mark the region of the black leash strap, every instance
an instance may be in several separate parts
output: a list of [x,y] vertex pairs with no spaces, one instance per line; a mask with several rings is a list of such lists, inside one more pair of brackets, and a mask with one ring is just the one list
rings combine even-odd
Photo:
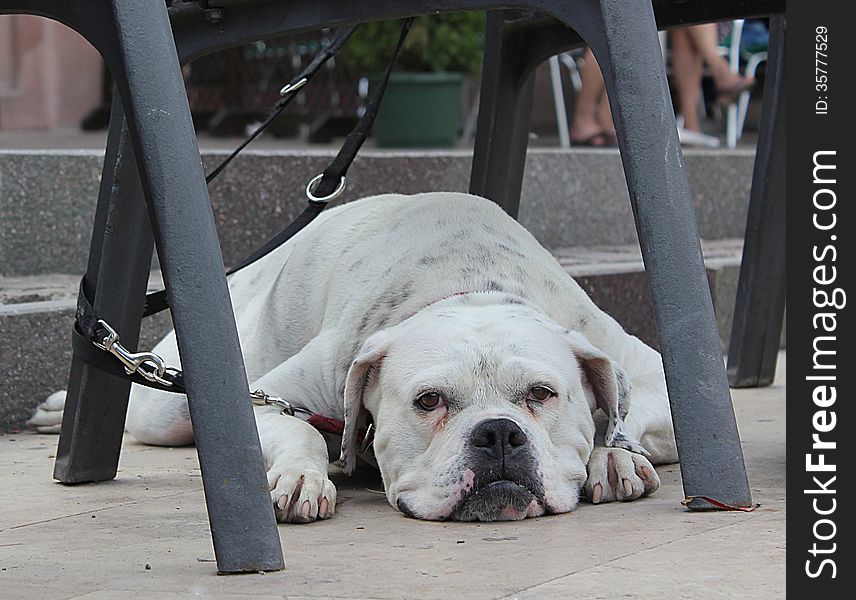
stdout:
[[[135,383],[169,392],[186,393],[181,370],[166,365],[160,357],[150,352],[132,353],[122,346],[118,335],[107,323],[97,317],[91,301],[85,293],[84,279],[81,283],[72,342],[75,356],[92,366],[113,375],[130,379]],[[302,213],[278,234],[226,272],[230,275],[262,258],[295,235],[323,211],[328,203],[344,191],[347,171],[369,134],[376,117],[395,62],[400,52],[414,19],[404,19],[395,50],[382,78],[367,104],[365,112],[333,161],[322,173],[311,180],[306,189],[308,204]],[[228,157],[206,177],[207,183],[217,177],[235,157],[275,119],[322,65],[338,51],[356,29],[357,25],[338,29],[331,41],[300,74],[281,90],[282,97],[262,124]],[[169,307],[166,289],[146,295],[143,317],[161,312]],[[257,390],[251,394],[254,403],[284,405],[283,411],[293,410],[286,402]]]
[[86,363],[108,373],[119,377],[128,378],[135,383],[168,391],[184,393],[185,389],[182,371],[165,364],[162,358],[151,352],[131,352],[122,345],[118,333],[104,321],[97,318],[91,299],[86,295],[85,276],[81,281],[79,290],[75,324],[72,333],[72,346],[74,355]]
[[[160,365],[153,361],[160,358],[151,353],[133,353],[134,356],[146,354],[151,354],[152,361],[141,361],[136,371],[126,368],[124,364],[113,352],[107,353],[91,339],[74,327],[72,334],[72,347],[74,356],[91,366],[114,376],[130,380],[134,383],[157,389],[179,393],[186,393],[182,371],[174,369],[164,370],[158,374]],[[152,379],[143,376],[141,372],[147,373]],[[154,377],[158,377],[162,382],[157,381]]]
[[296,95],[297,91],[301,90],[311,79],[315,74],[345,43],[360,25],[353,25],[339,28],[332,39],[310,63],[305,69],[280,90],[280,98],[275,104],[266,118],[243,143],[239,146],[210,173],[205,177],[208,184],[219,175],[233,160],[239,153],[262,133],[282,112]]
[[[414,19],[408,18],[403,21],[398,41],[391,59],[381,79],[373,93],[362,116],[333,161],[322,174],[315,177],[307,184],[306,193],[309,201],[302,213],[279,233],[227,271],[226,275],[230,275],[260,259],[287,241],[307,225],[325,209],[328,202],[339,196],[345,189],[347,172],[370,132],[378,112],[395,63]],[[317,63],[322,65],[347,40],[357,27],[341,28],[330,45],[323,50],[302,73],[282,90],[287,91],[290,86],[303,87],[306,73]],[[146,297],[143,316],[147,317],[167,309],[169,305],[166,290],[149,293]],[[251,136],[208,176],[209,181],[218,175],[231,161],[282,110],[275,108],[271,115]],[[326,58],[319,61],[322,53]],[[292,98],[291,93],[283,100]]]
[[395,63],[414,20],[412,17],[404,20],[393,55],[381,79],[366,106],[366,110],[353,131],[349,134],[335,159],[321,175],[317,187],[312,188],[312,181],[307,188],[307,194],[311,199],[314,195],[324,197],[344,187],[346,173],[369,134],[380,107],[382,99]]
[[[231,268],[226,271],[227,276],[232,274],[255,262],[271,252],[295,235],[307,225],[325,209],[327,203],[309,202],[300,215],[285,228],[259,248],[244,258]],[[160,290],[155,292],[151,292],[146,295],[143,312],[144,318],[163,311],[169,308],[169,304],[166,290]]]

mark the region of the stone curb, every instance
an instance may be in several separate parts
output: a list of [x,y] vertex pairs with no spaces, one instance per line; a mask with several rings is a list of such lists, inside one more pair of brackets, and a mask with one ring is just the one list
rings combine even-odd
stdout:
[[[82,273],[85,267],[103,152],[85,151],[0,152],[0,275],[10,276],[57,273]],[[636,244],[636,235],[620,158],[616,150],[566,150],[532,149],[528,155],[521,202],[521,222],[547,247]],[[231,265],[287,224],[306,203],[302,196],[306,181],[324,168],[332,156],[329,151],[246,151],[211,187],[211,196],[226,263]],[[684,155],[702,239],[743,238],[754,154],[750,151],[719,151],[687,150]],[[470,152],[385,152],[374,150],[363,153],[353,165],[343,200],[390,192],[413,193],[441,190],[467,191],[471,161]],[[207,153],[204,161],[209,169],[222,154]]]

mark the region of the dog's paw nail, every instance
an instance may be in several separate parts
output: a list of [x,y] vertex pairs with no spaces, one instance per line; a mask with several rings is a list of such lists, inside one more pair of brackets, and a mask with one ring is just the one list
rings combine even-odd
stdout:
[[640,465],[637,469],[637,474],[643,482],[644,488],[644,494],[646,495],[654,493],[660,487],[660,481],[654,469],[646,465]]
[[619,480],[613,452],[609,452],[607,456],[607,478],[610,485],[614,490],[617,486]]
[[[598,447],[593,452],[588,464],[588,476],[586,487],[593,503],[617,501],[631,501],[654,492],[660,486],[659,478],[647,458],[623,449]],[[598,483],[602,487],[595,501],[595,487]]]
[[596,504],[599,503],[602,497],[602,487],[600,483],[593,485],[592,492],[592,503]]
[[318,471],[275,467],[268,472],[268,479],[270,483],[276,482],[276,486],[271,492],[276,517],[279,522],[300,523],[307,523],[332,516],[335,510],[336,491],[334,485],[326,478],[326,474]]
[[633,488],[631,483],[628,479],[624,479],[623,482],[623,487],[625,496],[629,498],[633,495]]

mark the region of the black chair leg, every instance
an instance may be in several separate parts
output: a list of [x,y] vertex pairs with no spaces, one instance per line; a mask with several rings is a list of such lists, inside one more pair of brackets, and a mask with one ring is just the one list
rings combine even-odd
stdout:
[[[138,180],[138,174],[121,105],[117,94],[114,99],[86,277],[87,295],[93,299],[96,313],[121,333],[121,342],[129,349],[135,349],[138,341],[143,304],[152,256],[152,239],[145,202]],[[130,389],[130,382],[106,374],[73,357],[68,386],[62,427],[54,470],[54,478],[66,484],[106,481],[115,478],[121,446]]]
[[[682,156],[651,4],[649,0],[593,0],[562,4],[563,21],[580,33],[592,48],[602,69],[607,87],[651,293],[668,389],[685,493],[689,496],[707,496],[737,507],[752,505],[748,483],[703,261],[695,217],[682,162]],[[713,505],[697,499],[689,504],[690,509],[711,509]]]
[[[264,468],[219,244],[168,14],[164,0],[82,0],[73,3],[62,0],[0,0],[0,13],[31,13],[54,19],[73,27],[100,51],[114,78],[127,122],[127,130],[143,191],[170,301],[181,358],[218,569],[222,573],[278,570],[285,567]],[[121,196],[102,184],[90,272],[97,283],[95,308],[129,329],[119,331],[128,343],[136,341],[151,250],[150,235],[136,188],[128,148],[117,124],[121,113],[116,110],[105,172],[130,194]],[[69,389],[70,402],[61,437],[62,459],[57,466],[57,477],[67,483],[108,479],[114,476],[127,400],[127,384],[109,382],[75,362]]]
[[495,201],[512,217],[517,218],[525,163],[534,88],[534,75],[522,58],[521,44],[525,39],[525,34],[513,27],[514,11],[490,11],[487,18],[485,48],[478,119],[469,192]]
[[767,65],[759,136],[757,146],[743,254],[728,353],[727,373],[732,387],[758,387],[771,385],[774,379],[785,308],[786,265],[785,200],[785,108],[784,57],[785,17],[777,16],[770,20],[771,37]]
[[257,433],[220,248],[178,59],[165,5],[162,1],[126,2],[115,0],[111,3],[118,52],[107,57],[125,109],[143,187],[146,192],[154,235],[169,297],[186,386],[192,422],[205,491],[218,570],[222,573],[277,570],[284,566]]

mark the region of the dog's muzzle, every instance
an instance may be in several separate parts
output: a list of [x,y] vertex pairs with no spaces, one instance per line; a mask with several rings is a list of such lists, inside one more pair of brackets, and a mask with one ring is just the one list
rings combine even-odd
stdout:
[[527,435],[514,421],[506,418],[484,420],[475,426],[470,435],[465,464],[475,475],[473,485],[457,504],[450,515],[453,520],[474,521],[518,520],[536,512],[540,515],[544,510],[544,489]]

